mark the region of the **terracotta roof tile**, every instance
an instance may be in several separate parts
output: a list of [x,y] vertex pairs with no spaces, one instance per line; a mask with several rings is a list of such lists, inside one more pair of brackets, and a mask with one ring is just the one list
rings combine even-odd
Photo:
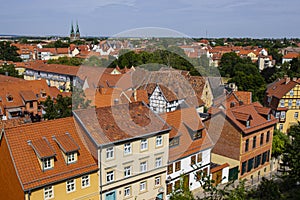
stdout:
[[[202,150],[213,147],[213,144],[198,114],[194,108],[187,108],[185,109],[178,110],[171,112],[161,114],[162,117],[172,128],[169,138],[171,139],[175,137],[180,137],[179,146],[169,147],[169,163],[176,160],[196,153]],[[185,125],[188,124],[196,130],[202,130],[202,137],[193,141],[189,128]]]
[[157,115],[141,102],[135,102],[137,103],[123,104],[93,109],[79,110],[74,112],[75,117],[80,120],[83,126],[88,130],[92,137],[95,142],[100,145],[141,136],[157,132],[165,131],[169,130],[169,126],[162,121]]
[[[87,173],[94,172],[98,170],[97,164],[91,155],[84,146],[79,137],[77,131],[73,118],[69,117],[60,119],[52,120],[29,124],[7,129],[5,131],[5,139],[10,149],[12,158],[22,186],[25,191],[38,187],[41,187],[75,177]],[[56,154],[53,169],[43,171],[40,166],[38,159],[32,147],[28,145],[27,141],[32,140],[34,145],[36,140],[40,140],[45,137]],[[79,146],[78,157],[77,162],[67,165],[58,145],[52,138],[52,136],[58,137],[66,134],[67,131]],[[44,146],[39,148],[46,148]]]
[[51,137],[57,142],[57,143],[60,147],[64,153],[68,153],[76,151],[78,151],[80,148],[69,133],[65,133],[67,134],[56,136]]
[[37,100],[37,98],[33,91],[31,90],[23,90],[19,92],[21,93],[20,94],[24,101],[27,102],[25,101],[30,101]]
[[52,157],[56,155],[55,151],[54,150],[51,146],[47,139],[44,137],[45,138],[40,138],[32,140],[27,141],[28,143],[33,149],[36,153],[37,155],[40,159]]

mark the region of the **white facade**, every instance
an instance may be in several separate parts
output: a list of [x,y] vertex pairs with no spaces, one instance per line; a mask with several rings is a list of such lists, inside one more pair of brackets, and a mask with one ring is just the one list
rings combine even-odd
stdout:
[[[175,161],[171,163],[169,163],[173,165],[173,173],[168,173],[167,176],[167,188],[170,183],[172,186],[172,190],[175,190],[175,182],[179,180],[181,180],[182,177],[187,176],[188,176],[189,183],[189,188],[191,191],[201,187],[200,183],[197,179],[196,174],[199,170],[202,170],[207,172],[207,174],[210,174],[210,170],[211,152],[211,148],[208,149],[204,150],[181,159]],[[181,163],[180,170],[176,171],[176,162],[180,162]],[[192,166],[191,163],[192,157],[196,157],[196,163]],[[199,162],[197,159],[198,158],[198,154],[201,154],[202,161]],[[166,196],[169,197],[169,195]],[[172,150],[171,148],[170,151]]]

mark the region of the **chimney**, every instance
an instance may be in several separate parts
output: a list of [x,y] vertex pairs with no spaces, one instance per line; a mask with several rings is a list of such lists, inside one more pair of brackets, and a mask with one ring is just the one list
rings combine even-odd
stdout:
[[297,81],[297,77],[293,77],[293,81]]
[[285,84],[288,84],[290,81],[290,77],[286,77],[285,82]]

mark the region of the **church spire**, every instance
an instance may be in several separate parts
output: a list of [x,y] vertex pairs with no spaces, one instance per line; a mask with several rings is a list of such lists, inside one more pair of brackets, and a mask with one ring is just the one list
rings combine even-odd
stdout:
[[72,35],[73,34],[74,36],[74,32],[73,21],[71,24],[71,28],[70,35]]

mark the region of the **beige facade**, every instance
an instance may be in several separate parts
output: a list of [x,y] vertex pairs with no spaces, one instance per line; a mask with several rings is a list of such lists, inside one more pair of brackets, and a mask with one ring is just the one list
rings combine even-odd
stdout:
[[[126,142],[116,146],[112,146],[102,149],[101,154],[101,158],[99,164],[102,176],[100,183],[100,193],[102,193],[102,198],[107,199],[114,197],[114,199],[154,199],[159,193],[163,193],[162,196],[165,197],[165,191],[166,169],[168,158],[169,134],[164,134]],[[144,144],[142,144],[146,139],[148,147],[143,150],[141,149]],[[107,159],[107,153],[113,151],[113,156],[108,158]],[[157,140],[161,138],[161,146],[156,144],[160,144]],[[129,154],[129,148],[131,149]],[[112,177],[109,175],[113,174]]]

